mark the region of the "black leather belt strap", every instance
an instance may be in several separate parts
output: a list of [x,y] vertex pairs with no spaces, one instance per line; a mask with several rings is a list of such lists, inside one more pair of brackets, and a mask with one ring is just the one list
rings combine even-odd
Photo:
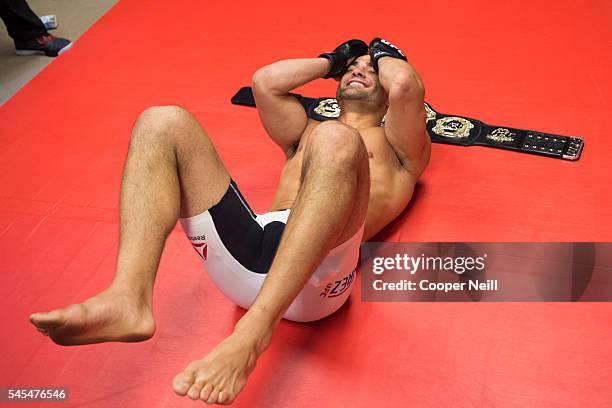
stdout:
[[[427,114],[426,127],[432,142],[468,146],[486,146],[568,160],[578,160],[582,152],[584,143],[582,139],[577,137],[572,137],[514,128],[488,125],[478,120],[466,117],[441,113],[434,110],[429,104],[425,102],[425,109]],[[336,119],[340,113],[340,109],[335,98],[312,98],[304,97],[298,94],[292,94],[300,101],[310,118],[321,121]],[[231,100],[233,104],[249,106],[255,106],[251,87],[242,87]]]

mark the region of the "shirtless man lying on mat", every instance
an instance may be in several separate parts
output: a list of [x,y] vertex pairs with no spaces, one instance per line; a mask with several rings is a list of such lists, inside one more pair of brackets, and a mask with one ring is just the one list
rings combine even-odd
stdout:
[[[253,91],[262,124],[273,141],[279,145],[287,157],[269,213],[254,214],[221,161],[209,137],[190,113],[176,105],[146,108],[134,125],[122,180],[120,204],[120,237],[115,279],[107,289],[83,303],[45,313],[34,313],[29,318],[39,331],[60,345],[78,345],[109,341],[135,342],[151,338],[156,330],[151,305],[155,277],[165,240],[178,219],[216,286],[234,302],[248,310],[237,323],[233,332],[202,359],[192,362],[174,378],[172,387],[177,394],[209,403],[230,404],[241,391],[260,354],[269,346],[275,328],[282,317],[295,321],[314,321],[335,312],[350,295],[361,242],[375,235],[407,206],[416,182],[428,163],[431,145],[425,128],[424,91],[420,78],[397,47],[377,37],[369,45],[359,40],[350,40],[317,58],[282,60],[259,69],[253,76]],[[319,122],[309,119],[299,101],[288,92],[320,77],[338,79],[337,98],[342,111],[338,120]]]

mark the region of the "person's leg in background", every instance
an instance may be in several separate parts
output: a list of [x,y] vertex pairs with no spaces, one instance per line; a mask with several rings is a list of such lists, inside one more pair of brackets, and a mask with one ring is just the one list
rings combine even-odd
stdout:
[[15,42],[16,54],[23,55],[41,54],[55,57],[70,48],[71,42],[67,39],[51,36],[47,31],[44,24],[41,20],[31,9],[25,0],[0,0],[0,16],[7,28],[9,35]]

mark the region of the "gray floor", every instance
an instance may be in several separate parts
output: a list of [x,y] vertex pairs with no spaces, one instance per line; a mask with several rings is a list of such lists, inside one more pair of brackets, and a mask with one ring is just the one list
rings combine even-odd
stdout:
[[[28,0],[31,9],[38,15],[57,14],[59,27],[50,33],[56,36],[67,38],[74,41],[107,11],[118,0]],[[25,84],[42,70],[53,58],[42,56],[17,56],[14,51],[14,45],[12,39],[8,36],[5,25],[0,23],[0,105],[7,101]]]

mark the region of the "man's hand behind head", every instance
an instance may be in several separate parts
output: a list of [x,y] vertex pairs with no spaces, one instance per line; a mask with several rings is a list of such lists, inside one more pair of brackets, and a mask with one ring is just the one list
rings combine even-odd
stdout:
[[328,59],[330,63],[330,71],[322,78],[332,78],[339,80],[347,70],[349,65],[357,58],[368,53],[368,46],[364,41],[356,39],[352,39],[341,44],[331,52],[321,54],[319,57]]
[[390,57],[399,59],[407,61],[406,57],[398,47],[387,41],[378,37],[372,40],[369,45],[370,53],[372,64],[376,73],[379,71],[378,66],[378,60],[383,57]]

